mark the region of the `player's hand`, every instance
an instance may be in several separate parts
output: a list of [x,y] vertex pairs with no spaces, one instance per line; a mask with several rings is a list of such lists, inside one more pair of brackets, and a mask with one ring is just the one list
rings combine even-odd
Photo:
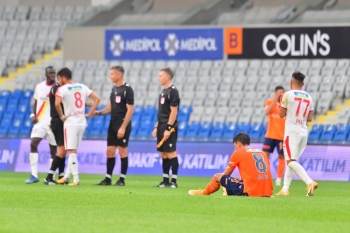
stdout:
[[121,127],[120,127],[117,133],[117,138],[120,139],[124,137],[125,133],[125,128]]
[[155,137],[157,137],[157,127],[155,127],[152,132],[152,136]]
[[36,117],[31,117],[33,118],[30,118],[33,124],[35,124],[39,121],[38,120]]
[[64,115],[61,119],[64,123],[65,121],[69,116]]
[[92,106],[92,102],[86,102],[85,105],[87,107],[91,107]]
[[164,132],[164,138],[167,140],[170,136],[171,132],[170,134],[170,131],[166,130]]
[[100,115],[100,111],[94,111],[93,114],[93,116],[99,116]]
[[88,119],[89,119],[91,115],[89,114],[85,114],[85,118]]

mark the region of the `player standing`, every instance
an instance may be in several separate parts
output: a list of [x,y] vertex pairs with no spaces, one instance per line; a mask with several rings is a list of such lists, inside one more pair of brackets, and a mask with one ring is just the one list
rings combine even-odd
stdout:
[[[81,142],[87,125],[86,118],[90,117],[97,107],[101,99],[86,86],[72,81],[72,72],[67,68],[63,68],[58,73],[58,75],[62,80],[63,85],[57,90],[56,95],[55,106],[60,118],[64,123],[64,146],[69,155],[68,162],[68,170],[64,177],[58,180],[57,183],[62,184],[72,174],[74,178],[73,182],[68,185],[75,186],[79,185],[77,150],[79,147]],[[85,115],[85,106],[87,98],[90,98],[94,101],[89,113]],[[61,103],[63,103],[65,114],[64,116]]]
[[313,115],[313,101],[310,95],[306,92],[302,90],[304,83],[305,75],[298,71],[293,73],[290,84],[291,86],[291,90],[284,93],[281,102],[281,107],[279,113],[280,117],[282,118],[286,117],[285,125],[284,144],[284,154],[287,161],[287,167],[284,178],[284,185],[281,191],[280,191],[275,195],[289,195],[289,189],[293,176],[293,170],[307,185],[307,196],[312,196],[315,190],[319,185],[309,177],[305,170],[297,161],[306,147],[308,138],[307,123],[312,121]]
[[[50,170],[47,175],[46,179],[44,180],[44,184],[49,185],[55,185],[56,183],[53,177],[54,173],[58,167],[59,171],[59,180],[64,176],[64,174],[66,151],[64,147],[63,123],[59,116],[55,107],[55,95],[58,89],[62,84],[62,78],[58,75],[56,84],[51,88],[50,95],[50,108],[51,124],[51,128],[54,135],[57,146],[57,152],[51,164]],[[61,103],[62,110],[64,115],[63,105]],[[68,179],[67,182],[68,183]]]
[[50,127],[50,105],[49,101],[50,91],[51,87],[54,85],[56,73],[54,67],[50,66],[45,69],[46,80],[38,84],[37,85],[34,92],[34,99],[33,112],[30,116],[31,120],[34,125],[31,134],[30,154],[29,158],[31,166],[31,175],[29,179],[24,183],[31,184],[39,182],[38,171],[37,173],[38,153],[38,146],[43,138],[47,138],[49,142],[50,151],[51,157],[51,163],[56,153],[56,142],[53,134]]
[[265,105],[265,112],[268,117],[268,121],[267,128],[263,145],[263,150],[267,155],[269,157],[276,147],[278,154],[278,162],[276,183],[277,187],[281,185],[281,181],[285,168],[285,161],[283,151],[284,128],[285,122],[285,118],[280,118],[279,111],[280,99],[284,92],[284,88],[281,86],[277,86],[275,89],[274,97],[266,100]]
[[[178,172],[179,164],[176,151],[177,135],[177,127],[175,127],[175,132],[171,134],[170,130],[176,125],[176,122],[180,100],[179,93],[175,86],[171,83],[174,75],[173,71],[169,68],[165,68],[160,71],[158,79],[160,83],[164,88],[162,92],[159,97],[158,110],[158,121],[152,133],[152,137],[157,137],[157,143],[159,143],[164,137],[166,140],[158,150],[162,158],[163,177],[163,181],[156,186],[161,188],[166,187],[177,188],[177,176]],[[172,169],[172,179],[170,184],[169,182],[169,176],[170,166]]]
[[[233,141],[236,151],[231,156],[228,165],[223,173],[218,173],[214,175],[204,190],[189,190],[189,195],[209,195],[219,190],[221,184],[226,189],[227,195],[242,196],[271,197],[273,193],[272,175],[270,169],[269,158],[264,152],[259,149],[250,148],[250,138],[248,134],[241,132],[234,137]],[[238,167],[242,180],[232,178],[230,176],[236,167]]]
[[130,85],[124,81],[124,68],[121,66],[113,66],[110,71],[110,79],[115,85],[113,88],[110,96],[110,100],[106,108],[100,111],[95,111],[94,115],[105,115],[111,113],[111,117],[108,130],[107,143],[107,165],[106,163],[107,170],[105,179],[96,185],[111,185],[112,180],[111,180],[116,158],[115,157],[117,148],[119,153],[121,161],[121,170],[120,179],[116,182],[115,186],[125,186],[125,182],[128,166],[128,146],[130,134],[132,129],[131,120],[134,109],[134,92]]

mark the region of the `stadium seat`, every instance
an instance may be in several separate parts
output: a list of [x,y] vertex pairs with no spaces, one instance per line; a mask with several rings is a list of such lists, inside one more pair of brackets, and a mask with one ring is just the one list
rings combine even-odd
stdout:
[[8,100],[7,108],[7,112],[11,113],[15,113],[18,109],[18,106],[19,98],[17,98],[11,97],[9,101]]
[[105,117],[103,116],[98,116],[98,118],[97,116],[93,122],[92,127],[94,129],[101,129],[105,127],[103,127],[104,125]]
[[240,124],[239,125],[238,132],[236,133],[242,132],[249,133],[251,128],[251,127],[250,123],[242,123]]
[[343,144],[347,143],[347,139],[349,135],[350,129],[350,125],[340,124],[342,125],[338,125],[337,130],[335,133],[333,140],[333,143],[338,144]]
[[186,131],[185,138],[192,141],[196,140],[196,138],[201,126],[199,122],[194,122],[190,123],[187,130]]
[[323,125],[317,124],[316,124],[312,126],[312,128],[309,133],[308,139],[308,143],[314,144],[318,143],[320,137],[323,131]]
[[89,131],[88,136],[88,138],[91,139],[103,139],[102,134],[100,134],[101,129],[97,128],[93,128]]
[[205,122],[201,124],[201,127],[198,133],[197,134],[197,139],[203,141],[208,141],[212,128],[213,127],[211,122]]
[[23,95],[23,91],[21,90],[15,90],[13,91],[11,96],[14,98],[21,99]]
[[152,138],[151,134],[154,126],[153,122],[149,121],[145,121],[138,127],[137,136],[139,139],[144,140]]
[[319,141],[320,142],[326,144],[330,144],[333,140],[333,138],[337,130],[337,127],[335,125],[331,125],[329,124],[325,126],[324,125],[324,130],[321,135]]
[[8,127],[1,126],[0,129],[0,138],[7,138],[8,137],[7,132],[8,134],[9,127],[7,126]]
[[187,121],[179,121],[178,128],[178,139],[179,141],[183,141],[184,140],[186,131],[188,127],[188,125]]
[[233,138],[236,134],[238,131],[238,127],[237,123],[229,123],[223,133],[222,138],[223,140],[230,141],[232,142]]
[[31,129],[32,128],[21,128],[19,131],[18,137],[19,136],[21,138],[28,138],[30,137]]
[[255,124],[251,125],[251,129],[250,129],[249,133],[251,140],[251,142],[261,142],[263,137],[264,137],[265,131],[265,125],[262,123],[253,123]]
[[220,141],[224,132],[224,131],[226,127],[225,123],[221,122],[217,122],[213,127],[210,135],[210,139],[213,141]]

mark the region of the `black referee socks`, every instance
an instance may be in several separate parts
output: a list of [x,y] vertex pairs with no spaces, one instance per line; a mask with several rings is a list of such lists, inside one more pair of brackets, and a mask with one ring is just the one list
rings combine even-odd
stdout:
[[175,158],[169,159],[169,163],[171,164],[172,170],[172,178],[171,182],[172,182],[176,183],[177,179],[177,177],[179,166],[178,158],[176,156]]
[[120,180],[123,181],[124,181],[125,178],[127,173],[128,167],[128,157],[124,157],[126,158],[121,158],[121,169]]
[[113,158],[107,158],[107,165],[106,163],[107,169],[107,175],[109,175],[111,180],[112,175],[115,165],[116,158],[115,157]]

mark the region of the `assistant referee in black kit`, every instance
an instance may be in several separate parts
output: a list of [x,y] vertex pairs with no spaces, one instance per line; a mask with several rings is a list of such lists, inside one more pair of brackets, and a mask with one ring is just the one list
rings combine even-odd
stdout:
[[[163,180],[157,187],[164,188],[164,187],[177,188],[177,176],[178,172],[179,164],[176,151],[177,135],[177,127],[175,127],[175,132],[170,133],[171,128],[173,128],[176,123],[180,101],[179,93],[175,86],[171,83],[174,75],[173,71],[169,68],[165,68],[160,70],[159,76],[158,78],[160,83],[164,88],[162,92],[159,97],[158,110],[158,121],[152,133],[152,137],[157,137],[157,143],[159,143],[164,137],[166,140],[158,150],[162,158]],[[169,176],[170,166],[172,169],[172,178],[169,184]]]
[[124,68],[121,66],[113,66],[110,71],[110,79],[115,85],[112,90],[110,97],[110,100],[106,108],[100,111],[95,111],[95,115],[103,115],[111,113],[111,118],[108,130],[107,143],[107,152],[106,150],[107,158],[107,171],[105,179],[96,185],[111,185],[112,174],[114,169],[116,157],[116,149],[118,149],[121,161],[121,170],[120,179],[114,184],[117,186],[125,186],[125,182],[128,166],[128,149],[129,137],[132,129],[131,120],[134,109],[134,92],[130,85],[124,81]]

